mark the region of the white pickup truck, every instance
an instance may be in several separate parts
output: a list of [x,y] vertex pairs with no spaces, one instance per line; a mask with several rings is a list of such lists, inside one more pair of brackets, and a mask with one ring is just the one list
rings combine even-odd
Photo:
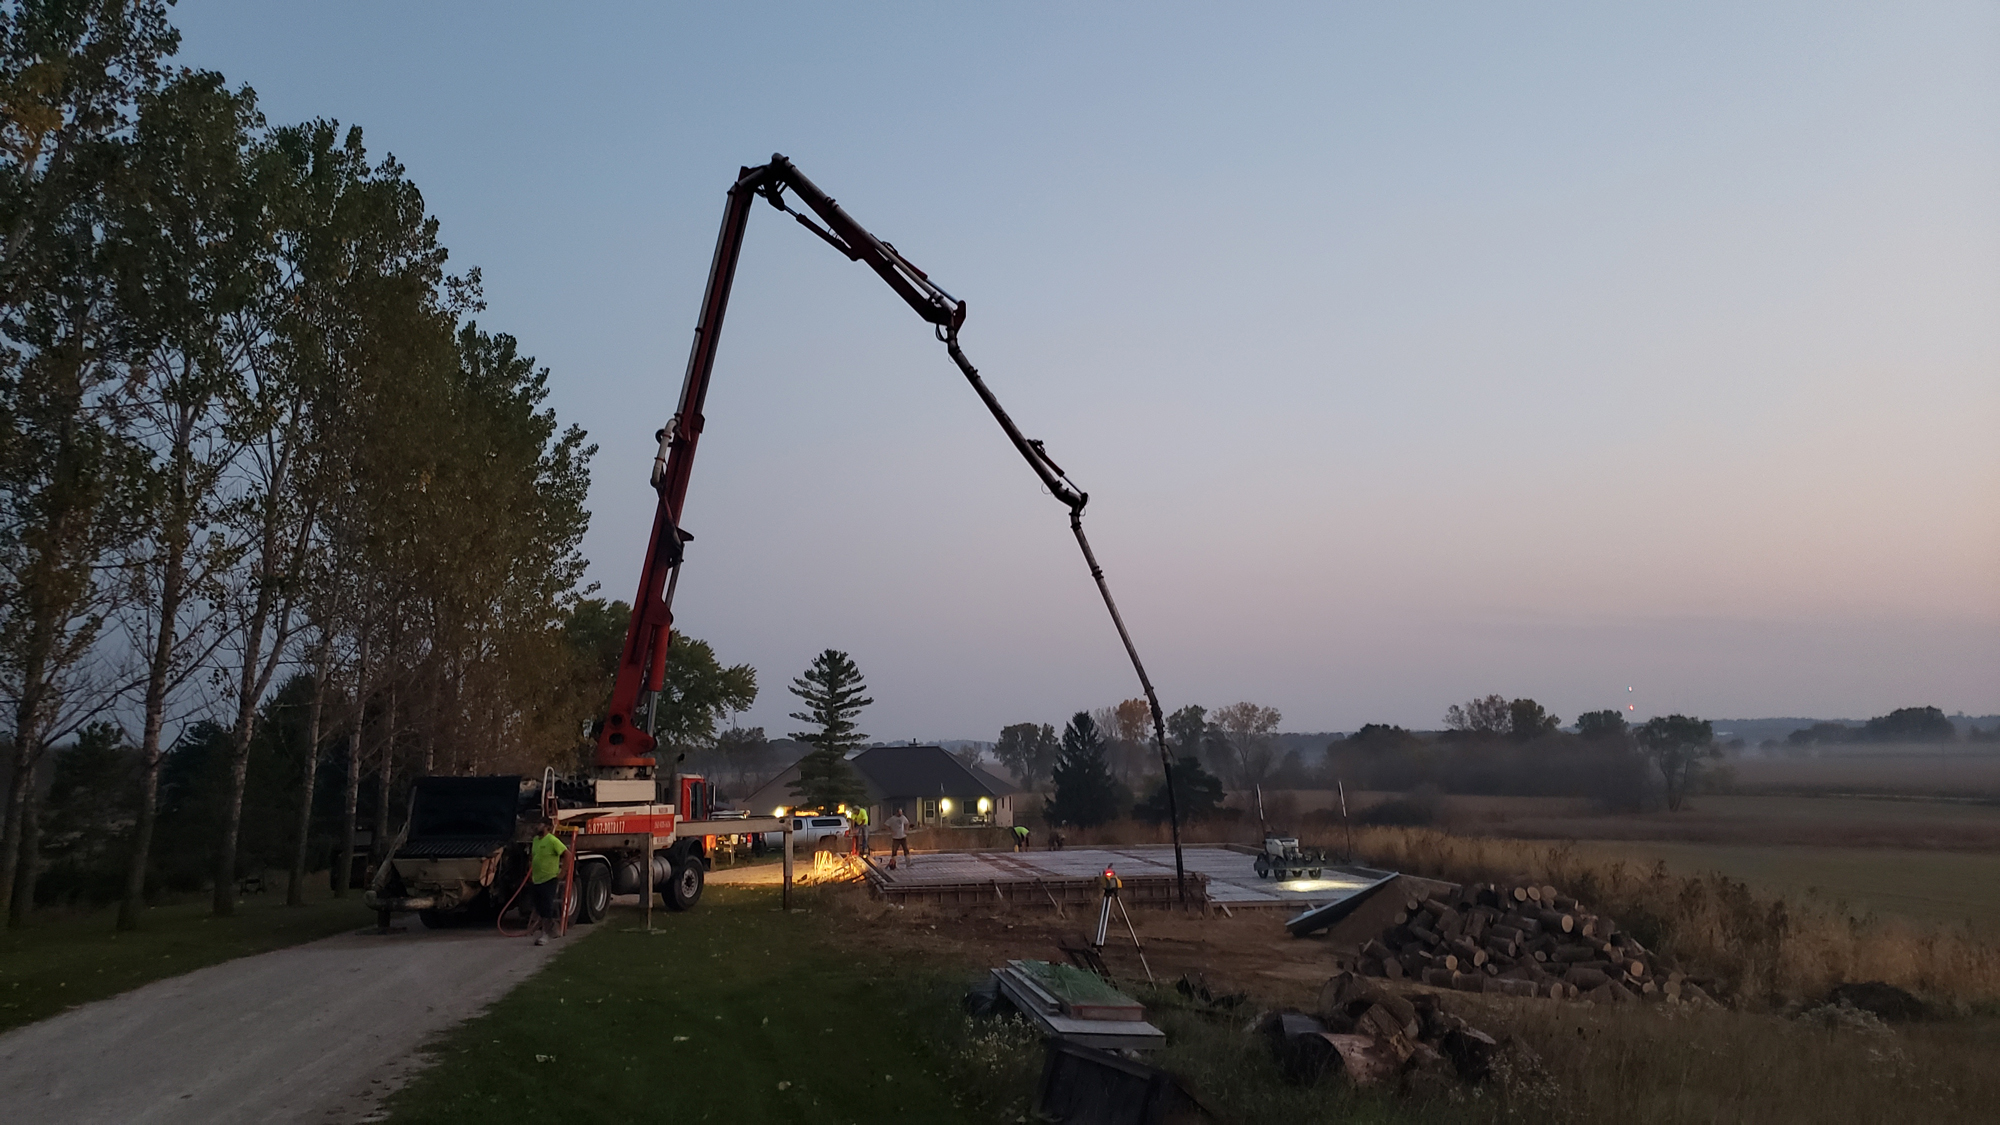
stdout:
[[[845,815],[796,815],[788,818],[791,826],[795,848],[812,851],[828,848],[843,848],[852,829],[850,820]],[[765,832],[763,845],[776,850],[784,845],[782,832]]]

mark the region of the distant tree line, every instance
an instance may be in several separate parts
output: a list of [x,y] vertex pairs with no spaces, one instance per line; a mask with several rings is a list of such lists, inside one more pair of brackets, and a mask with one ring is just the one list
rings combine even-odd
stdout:
[[[356,828],[372,827],[376,853],[387,843],[411,776],[569,765],[603,696],[605,637],[624,628],[611,606],[577,601],[591,445],[545,407],[548,375],[506,335],[482,329],[479,272],[449,273],[437,225],[399,163],[369,156],[360,129],[325,120],[269,126],[250,88],[168,63],[179,42],[159,0],[0,5],[0,697],[7,705],[0,904],[15,921],[39,898],[69,893],[119,899],[128,928],[157,889],[212,885],[217,914],[233,910],[237,878],[256,866],[289,864],[292,901],[331,843],[352,852]],[[672,736],[700,741],[699,721]]]
[[[1060,733],[1050,724],[1018,723],[1003,728],[993,750],[997,759],[1026,789],[1052,789],[1042,813],[1051,824],[1087,827],[1126,815],[1158,824],[1168,818],[1168,798],[1146,700],[1134,697],[1113,706],[1074,714]],[[1167,717],[1168,755],[1173,764],[1174,794],[1182,820],[1190,823],[1231,814],[1223,805],[1227,790],[1284,784],[1301,770],[1296,752],[1280,755],[1276,728],[1282,716],[1276,709],[1242,701],[1211,713],[1201,705],[1186,705]]]
[[[1793,747],[1804,747],[1866,743],[1894,743],[1927,744],[1956,742],[1959,737],[1955,725],[1940,709],[1934,706],[1900,708],[1870,719],[1858,726],[1835,722],[1818,722],[1790,733],[1784,742]],[[1980,741],[1985,733],[1974,727],[1968,734],[1968,741]]]
[[1445,792],[1487,795],[1585,797],[1613,810],[1632,811],[1663,798],[1668,807],[1676,809],[1701,780],[1703,764],[1720,756],[1710,722],[1681,715],[1660,716],[1634,728],[1619,710],[1607,709],[1581,714],[1573,732],[1563,731],[1561,719],[1532,698],[1508,698],[1495,694],[1450,706],[1445,713],[1445,729],[1429,737],[1389,724],[1370,724],[1328,745],[1323,775],[1356,789]]

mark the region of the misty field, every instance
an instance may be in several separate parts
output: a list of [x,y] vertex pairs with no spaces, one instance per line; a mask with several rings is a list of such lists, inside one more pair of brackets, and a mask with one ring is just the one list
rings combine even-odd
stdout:
[[[1438,825],[1461,833],[1535,839],[1648,840],[1776,846],[1868,847],[1971,851],[2000,850],[2000,802],[1908,796],[1813,796],[1759,793],[1694,795],[1680,812],[1610,813],[1584,798],[1489,796],[1448,794],[1438,798]],[[1333,792],[1302,790],[1265,796],[1273,824],[1323,834],[1333,823]],[[1404,794],[1381,792],[1349,793],[1350,811],[1357,814]]]
[[1880,752],[1835,754],[1809,758],[1781,757],[1732,759],[1727,763],[1737,792],[1816,794],[1840,793],[1959,797],[2000,800],[2000,754],[1917,752],[1894,748]]
[[1744,882],[1760,894],[1803,898],[1851,915],[1874,913],[1942,923],[1967,922],[1989,932],[2000,931],[2000,854],[1907,849],[1713,844],[1670,841],[1593,841],[1578,844],[1594,858],[1625,861],[1644,866],[1663,861],[1674,871],[1687,874],[1713,871]]
[[1934,799],[1711,794],[1693,797],[1681,811],[1606,815],[1579,802],[1568,808],[1549,808],[1520,799],[1448,798],[1447,807],[1462,811],[1477,831],[1505,836],[1605,840],[1653,840],[1711,843],[1901,848],[1976,851],[2000,848],[2000,805]]

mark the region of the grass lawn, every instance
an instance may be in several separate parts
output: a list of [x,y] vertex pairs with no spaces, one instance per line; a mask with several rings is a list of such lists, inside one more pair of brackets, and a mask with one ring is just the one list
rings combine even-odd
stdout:
[[65,1009],[223,961],[293,945],[372,925],[373,918],[356,897],[335,900],[322,886],[318,897],[299,907],[285,907],[281,891],[240,900],[234,917],[213,918],[208,897],[149,908],[136,932],[115,931],[116,907],[85,911],[53,910],[33,915],[24,928],[0,931],[0,1031],[47,1018]]
[[390,1100],[392,1122],[455,1122],[499,1116],[584,1122],[806,1120],[843,1123],[920,1112],[926,1122],[1015,1121],[1025,1110],[1032,1074],[1021,1073],[1019,1044],[982,1044],[961,1013],[960,999],[970,980],[963,970],[897,962],[885,953],[844,950],[826,931],[836,921],[814,909],[780,913],[776,888],[717,885],[688,915],[655,914],[656,933],[642,933],[637,909],[621,906],[483,1016],[447,1033],[435,1046],[438,1062]]

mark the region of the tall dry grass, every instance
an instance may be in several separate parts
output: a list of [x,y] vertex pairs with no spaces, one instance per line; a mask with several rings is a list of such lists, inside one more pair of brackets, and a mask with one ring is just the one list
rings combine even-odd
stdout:
[[1773,1005],[1823,996],[1835,983],[1884,980],[1954,1009],[2000,1004],[2000,946],[1964,925],[1942,926],[1875,917],[1854,918],[1805,901],[1754,895],[1745,884],[1716,873],[1675,874],[1663,862],[1648,866],[1590,856],[1587,844],[1544,845],[1504,839],[1455,836],[1427,829],[1364,828],[1355,830],[1356,860],[1378,867],[1457,882],[1526,879],[1548,883],[1608,914],[1642,941],[1720,979],[1733,1000],[1752,1006]]

